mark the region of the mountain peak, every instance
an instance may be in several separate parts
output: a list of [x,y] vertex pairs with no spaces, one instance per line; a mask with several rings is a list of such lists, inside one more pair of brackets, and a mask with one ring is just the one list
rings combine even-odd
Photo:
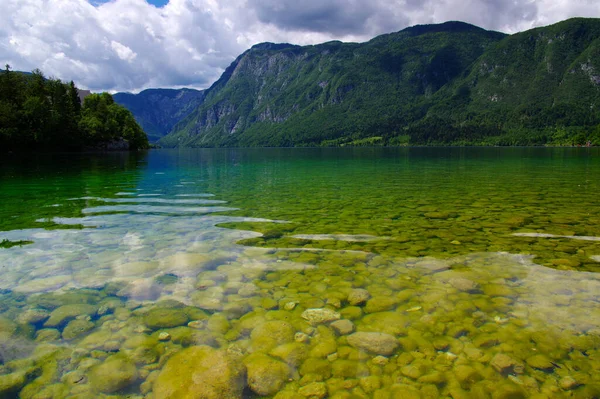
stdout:
[[417,25],[403,29],[401,32],[405,32],[410,34],[416,36],[429,33],[448,32],[481,32],[486,30],[477,26],[467,23],[459,21],[449,21],[444,23],[436,24],[427,24]]
[[300,46],[288,43],[282,43],[262,42],[264,43],[259,43],[252,46],[251,49],[254,50],[280,50],[288,48],[295,48],[300,47]]

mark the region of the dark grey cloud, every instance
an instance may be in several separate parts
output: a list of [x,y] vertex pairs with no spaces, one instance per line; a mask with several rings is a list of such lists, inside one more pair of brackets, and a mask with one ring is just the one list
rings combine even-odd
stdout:
[[328,33],[336,35],[358,35],[370,33],[369,22],[372,18],[381,18],[379,4],[375,2],[354,0],[334,0],[330,1],[310,0],[301,1],[293,0],[249,0],[248,5],[255,11],[258,18],[261,22],[274,25],[280,29],[287,31],[292,31],[296,30],[312,32]]

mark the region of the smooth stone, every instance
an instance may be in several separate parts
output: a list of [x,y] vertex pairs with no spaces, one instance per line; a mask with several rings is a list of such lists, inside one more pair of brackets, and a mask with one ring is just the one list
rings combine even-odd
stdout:
[[538,354],[530,357],[526,359],[526,363],[531,367],[537,369],[548,371],[554,369],[555,367],[554,365],[548,357],[542,354]]
[[156,308],[149,311],[143,318],[145,325],[154,330],[158,329],[169,328],[186,325],[189,320],[188,316],[183,309]]
[[498,353],[491,360],[490,364],[495,370],[504,375],[515,373],[519,374],[523,373],[524,368],[523,364],[513,359],[507,355],[502,353]]
[[169,333],[165,332],[161,332],[160,334],[159,332],[158,339],[161,341],[166,341],[170,340],[171,336]]
[[29,375],[32,373],[29,371],[18,371],[13,373],[0,376],[0,397],[5,398],[18,398],[18,392],[28,383]]
[[354,331],[355,327],[354,325],[350,320],[346,319],[342,319],[331,323],[330,326],[340,335],[346,335],[350,334]]
[[479,288],[478,284],[471,280],[463,277],[456,277],[448,279],[448,282],[450,285],[460,291],[468,292],[476,290]]
[[17,286],[14,290],[15,292],[30,293],[43,292],[54,291],[62,287],[68,283],[72,281],[72,276],[68,275],[60,275],[46,278],[36,279],[31,280]]
[[22,324],[36,324],[46,320],[50,314],[47,310],[41,309],[29,309],[24,312],[19,314],[17,317],[17,321]]
[[573,377],[569,376],[564,376],[566,377],[561,378],[559,382],[559,386],[564,390],[570,390],[580,385],[579,384]]
[[302,318],[306,320],[313,325],[316,325],[326,323],[340,319],[341,317],[340,313],[339,313],[327,308],[316,308],[305,310],[301,315]]
[[457,365],[454,369],[454,376],[460,384],[463,389],[469,389],[475,383],[483,379],[482,375],[474,368],[470,366],[466,365]]
[[360,305],[365,303],[371,296],[369,292],[365,289],[353,289],[348,295],[348,303],[352,306]]
[[91,368],[88,374],[88,379],[92,387],[96,392],[113,393],[118,391],[127,387],[137,380],[138,375],[136,367],[134,363],[121,353],[107,358],[100,364]]
[[97,312],[97,307],[92,305],[86,304],[70,304],[68,305],[64,305],[57,308],[51,312],[50,316],[43,326],[48,327],[58,327],[75,318],[83,315],[92,316]]
[[37,331],[35,341],[38,342],[58,341],[61,337],[61,332],[56,329],[42,329]]
[[374,313],[387,311],[392,309],[396,307],[399,302],[398,298],[393,297],[389,296],[376,296],[368,300],[364,308],[365,312],[370,313]]
[[240,399],[245,385],[245,368],[239,358],[224,351],[205,346],[194,346],[180,351],[168,360],[153,384],[153,393],[155,398],[168,399]]
[[360,324],[357,323],[357,331],[379,332],[396,335],[406,334],[406,327],[409,321],[408,317],[402,314],[395,312],[380,312],[376,313],[370,314],[362,318]]
[[295,329],[291,324],[285,321],[275,320],[262,323],[253,329],[250,335],[251,346],[255,351],[264,350],[269,350],[277,346],[287,343],[293,342],[294,340]]
[[79,337],[83,335],[87,332],[93,329],[95,325],[92,321],[76,319],[71,321],[70,321],[64,329],[62,335],[63,339],[67,340],[71,340]]
[[347,337],[348,344],[357,349],[366,351],[374,354],[387,356],[393,354],[396,349],[399,345],[398,341],[394,336],[385,333],[369,332],[357,332]]
[[298,391],[299,394],[305,397],[313,398],[317,398],[319,399],[324,398],[327,394],[327,387],[325,383],[321,382],[313,382],[300,388]]
[[280,359],[291,367],[296,368],[304,362],[308,355],[308,348],[305,344],[296,342],[292,342],[278,346],[273,349],[269,352],[269,355]]
[[272,395],[279,391],[286,383],[290,375],[290,370],[288,365],[267,355],[259,353],[255,353],[247,357],[244,361],[247,371],[247,382],[252,391],[262,396]]

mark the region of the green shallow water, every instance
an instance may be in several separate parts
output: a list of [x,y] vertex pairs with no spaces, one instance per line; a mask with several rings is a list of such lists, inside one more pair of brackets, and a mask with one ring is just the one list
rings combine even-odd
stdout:
[[600,238],[600,153],[599,149],[489,148],[403,148],[399,149],[303,149],[159,150],[145,154],[55,155],[4,158],[0,162],[0,241],[10,248],[0,248],[0,396],[28,398],[100,397],[155,398],[317,398],[437,398],[600,397]]

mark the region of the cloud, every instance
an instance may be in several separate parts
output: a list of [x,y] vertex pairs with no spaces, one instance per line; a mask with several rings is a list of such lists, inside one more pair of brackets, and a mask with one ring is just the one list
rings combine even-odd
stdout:
[[597,0],[305,0],[228,0],[171,0],[161,8],[142,0],[106,0],[89,2],[85,0],[0,0],[0,61],[21,70],[41,69],[48,75],[74,81],[82,87],[98,90],[138,90],[149,87],[207,87],[219,77],[223,70],[236,56],[255,43],[264,41],[312,44],[330,40],[363,41],[382,33],[397,31],[414,24],[437,23],[449,20],[460,20],[487,28],[511,33],[536,26],[549,24],[574,16],[600,16]]

